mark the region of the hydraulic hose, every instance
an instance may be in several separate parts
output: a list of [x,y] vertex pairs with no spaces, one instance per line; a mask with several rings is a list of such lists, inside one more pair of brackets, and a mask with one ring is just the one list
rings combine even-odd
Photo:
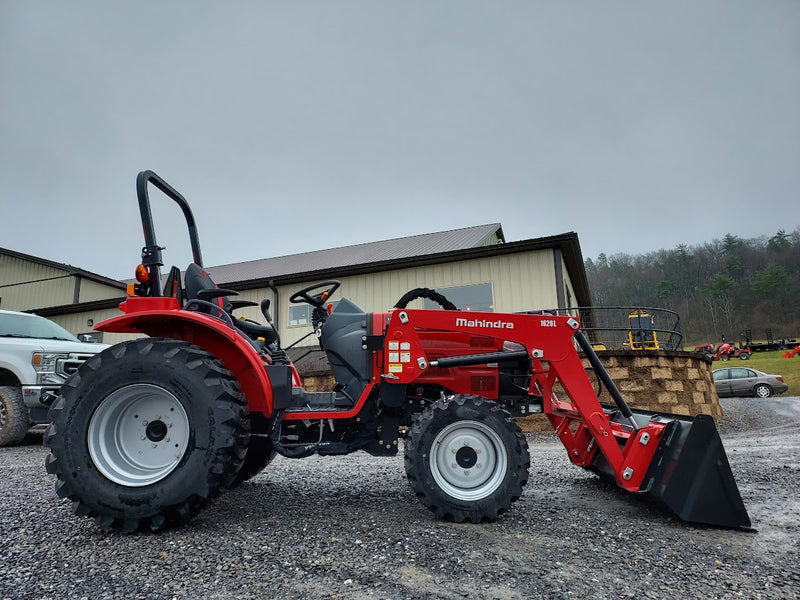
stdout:
[[574,337],[601,381],[608,391],[621,413],[629,422],[635,431],[640,430],[629,407],[592,347],[591,344],[582,331],[575,332]]

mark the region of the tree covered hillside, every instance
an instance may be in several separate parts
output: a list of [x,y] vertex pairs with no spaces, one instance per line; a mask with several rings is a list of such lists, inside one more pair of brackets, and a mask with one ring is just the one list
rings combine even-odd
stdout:
[[697,246],[680,245],[671,250],[661,250],[643,255],[616,254],[611,256],[600,254],[595,260],[587,259],[585,265],[594,304],[598,306],[662,307],[675,311],[681,316],[685,345],[719,341],[723,337],[734,342],[749,328],[755,340],[766,339],[766,328],[771,328],[775,339],[800,337],[800,227],[788,234],[782,229],[771,237],[744,239],[728,234],[723,239]]

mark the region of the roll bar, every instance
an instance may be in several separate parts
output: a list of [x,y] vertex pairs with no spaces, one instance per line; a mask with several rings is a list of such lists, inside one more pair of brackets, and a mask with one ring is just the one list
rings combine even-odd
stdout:
[[199,266],[203,266],[197,230],[194,217],[188,203],[184,197],[153,171],[147,170],[138,173],[136,182],[137,194],[144,236],[145,245],[142,250],[142,264],[148,268],[151,285],[150,296],[162,296],[159,266],[163,266],[161,251],[162,249],[157,243],[148,193],[148,183],[152,184],[177,203],[183,213],[187,223],[193,258],[193,262]]

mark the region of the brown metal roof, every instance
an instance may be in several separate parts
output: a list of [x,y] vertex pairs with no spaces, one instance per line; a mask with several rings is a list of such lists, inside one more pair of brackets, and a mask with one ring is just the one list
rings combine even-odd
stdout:
[[[500,224],[496,223],[460,229],[278,257],[210,267],[206,267],[218,285],[236,290],[242,290],[266,286],[273,282],[277,284],[289,284],[389,270],[478,258],[557,248],[561,250],[575,293],[578,306],[591,306],[591,299],[578,237],[576,232],[506,243]],[[46,316],[75,311],[76,305],[60,306],[36,312]],[[118,299],[80,305],[95,308],[111,307]],[[502,243],[491,243],[494,234]]]
[[403,261],[409,258],[478,248],[487,245],[494,235],[504,242],[501,224],[496,223],[478,226],[393,239],[285,256],[224,265],[206,267],[218,285],[268,279],[282,279],[288,276],[295,277],[305,274],[346,269],[395,261]]

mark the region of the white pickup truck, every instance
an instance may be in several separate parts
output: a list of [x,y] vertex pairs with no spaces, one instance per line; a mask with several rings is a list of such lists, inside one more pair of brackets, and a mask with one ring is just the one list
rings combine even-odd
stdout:
[[32,314],[0,310],[0,447],[18,444],[25,436],[31,425],[47,423],[47,413],[50,405],[57,396],[62,383],[87,359],[106,348],[104,344],[80,342],[76,337],[52,321]]

